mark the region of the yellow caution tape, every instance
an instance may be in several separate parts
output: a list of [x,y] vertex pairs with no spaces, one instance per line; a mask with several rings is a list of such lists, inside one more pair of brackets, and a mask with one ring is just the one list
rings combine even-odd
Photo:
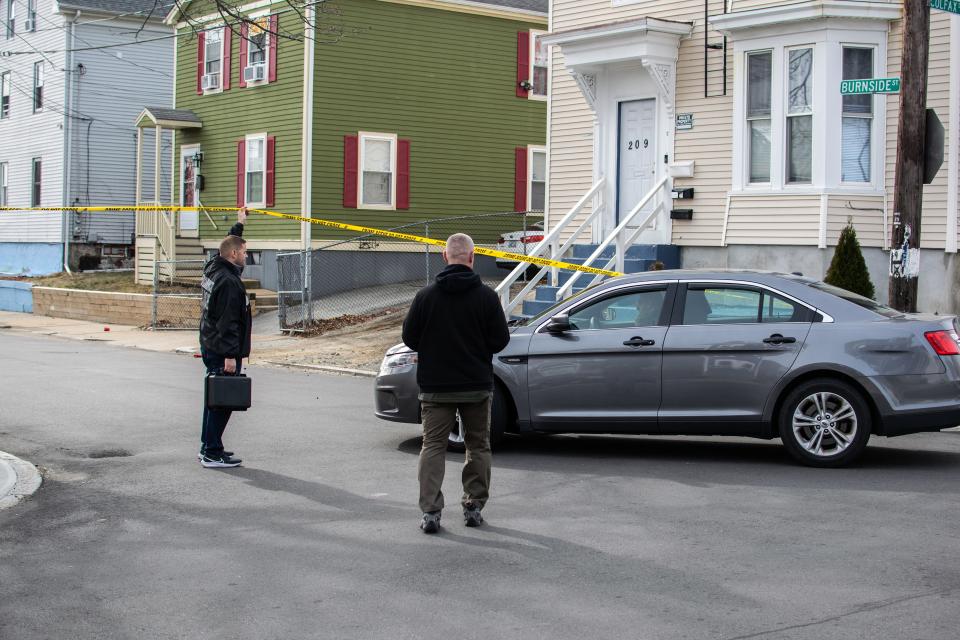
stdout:
[[[247,208],[248,212],[261,214],[272,217],[310,223],[326,227],[438,246],[445,247],[446,241],[375,228],[296,215],[261,209]],[[619,272],[595,268],[546,258],[500,251],[477,246],[474,250],[476,254],[545,266],[578,271],[595,275],[616,276],[624,275]],[[38,211],[57,212],[64,211],[87,212],[126,211],[154,211],[158,212],[179,211],[197,211],[197,207],[167,206],[142,206],[57,207],[33,207],[29,208],[11,207],[0,207],[0,211]],[[237,212],[239,207],[201,207],[206,212]]]

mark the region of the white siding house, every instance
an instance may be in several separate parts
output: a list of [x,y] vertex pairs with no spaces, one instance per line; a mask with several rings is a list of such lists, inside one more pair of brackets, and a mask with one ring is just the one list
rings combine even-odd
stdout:
[[[603,179],[603,224],[594,232],[595,241],[616,224],[622,200],[631,201],[642,188],[629,182],[666,177],[673,188],[694,188],[693,198],[673,201],[673,209],[692,209],[690,219],[672,218],[668,208],[639,241],[680,246],[683,267],[762,268],[823,277],[842,228],[850,221],[856,229],[880,300],[886,298],[899,102],[897,94],[844,100],[838,91],[841,79],[900,76],[902,2],[897,0],[740,0],[705,4],[673,0],[552,0],[550,20],[551,69],[549,143],[548,221],[558,221],[598,182]],[[919,307],[928,311],[960,313],[960,262],[957,258],[960,165],[960,17],[935,10],[931,12],[928,106],[936,111],[946,130],[945,162],[934,182],[924,188]],[[629,118],[651,128],[641,136],[643,151],[650,155],[649,175],[622,171],[630,140]],[[649,112],[637,119],[629,109],[649,104]]]
[[[0,80],[4,107],[0,112],[0,206],[90,206],[130,204],[134,201],[136,144],[134,123],[143,103],[172,104],[174,48],[171,29],[161,23],[167,9],[149,0],[0,0]],[[132,251],[134,220],[133,212],[85,213],[72,214],[16,211],[0,213],[0,273],[31,274],[35,275],[61,271],[66,259],[73,270],[79,266],[81,256],[94,256],[83,261],[97,263],[100,256],[117,261]]]

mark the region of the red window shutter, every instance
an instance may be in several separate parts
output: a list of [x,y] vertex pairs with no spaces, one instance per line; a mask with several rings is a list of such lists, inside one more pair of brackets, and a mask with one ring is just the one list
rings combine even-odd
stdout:
[[266,142],[266,186],[265,205],[268,207],[273,207],[275,203],[275,136],[268,136]]
[[198,41],[196,91],[198,95],[203,95],[202,82],[202,76],[204,75],[205,67],[205,32],[201,32],[197,34]]
[[245,140],[238,141],[237,154],[236,194],[237,207],[245,206]]
[[515,150],[515,197],[514,210],[518,212],[523,212],[527,210],[527,151],[526,147],[517,147]]
[[344,208],[357,208],[358,203],[357,198],[359,162],[358,144],[359,140],[357,135],[346,135],[344,138],[344,173],[343,204]]
[[529,94],[528,90],[524,88],[525,83],[529,82],[530,76],[530,34],[526,31],[522,31],[517,33],[517,75],[516,96],[522,98],[527,98]]
[[410,140],[398,139],[397,162],[397,199],[396,208],[405,210],[410,208],[409,202],[410,192]]
[[277,60],[278,38],[275,34],[278,34],[278,15],[275,14],[270,16],[269,27],[270,32],[268,36],[269,41],[268,64],[268,82],[275,82],[277,78]]
[[238,68],[238,87],[246,87],[247,85],[243,77],[244,68],[246,67],[248,59],[248,23],[242,23],[240,29],[239,55]]
[[232,71],[231,66],[232,42],[233,31],[229,26],[225,26],[222,35],[223,46],[221,82],[222,88],[225,91],[231,89],[231,75]]

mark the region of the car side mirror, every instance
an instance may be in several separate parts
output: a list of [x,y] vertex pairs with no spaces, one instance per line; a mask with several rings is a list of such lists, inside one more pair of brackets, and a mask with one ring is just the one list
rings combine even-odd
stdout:
[[561,334],[571,329],[569,318],[567,314],[559,314],[552,317],[545,327],[547,332],[554,334]]

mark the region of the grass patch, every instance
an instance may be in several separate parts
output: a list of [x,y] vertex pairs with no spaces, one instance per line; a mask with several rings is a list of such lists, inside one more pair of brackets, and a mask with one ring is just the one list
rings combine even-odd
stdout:
[[[152,285],[140,285],[136,284],[133,271],[126,272],[92,272],[71,274],[64,272],[47,276],[31,277],[17,277],[7,278],[31,283],[36,286],[95,291],[125,293],[140,293],[147,294],[152,293],[153,289]],[[162,293],[199,293],[199,286],[179,285],[162,285]]]

